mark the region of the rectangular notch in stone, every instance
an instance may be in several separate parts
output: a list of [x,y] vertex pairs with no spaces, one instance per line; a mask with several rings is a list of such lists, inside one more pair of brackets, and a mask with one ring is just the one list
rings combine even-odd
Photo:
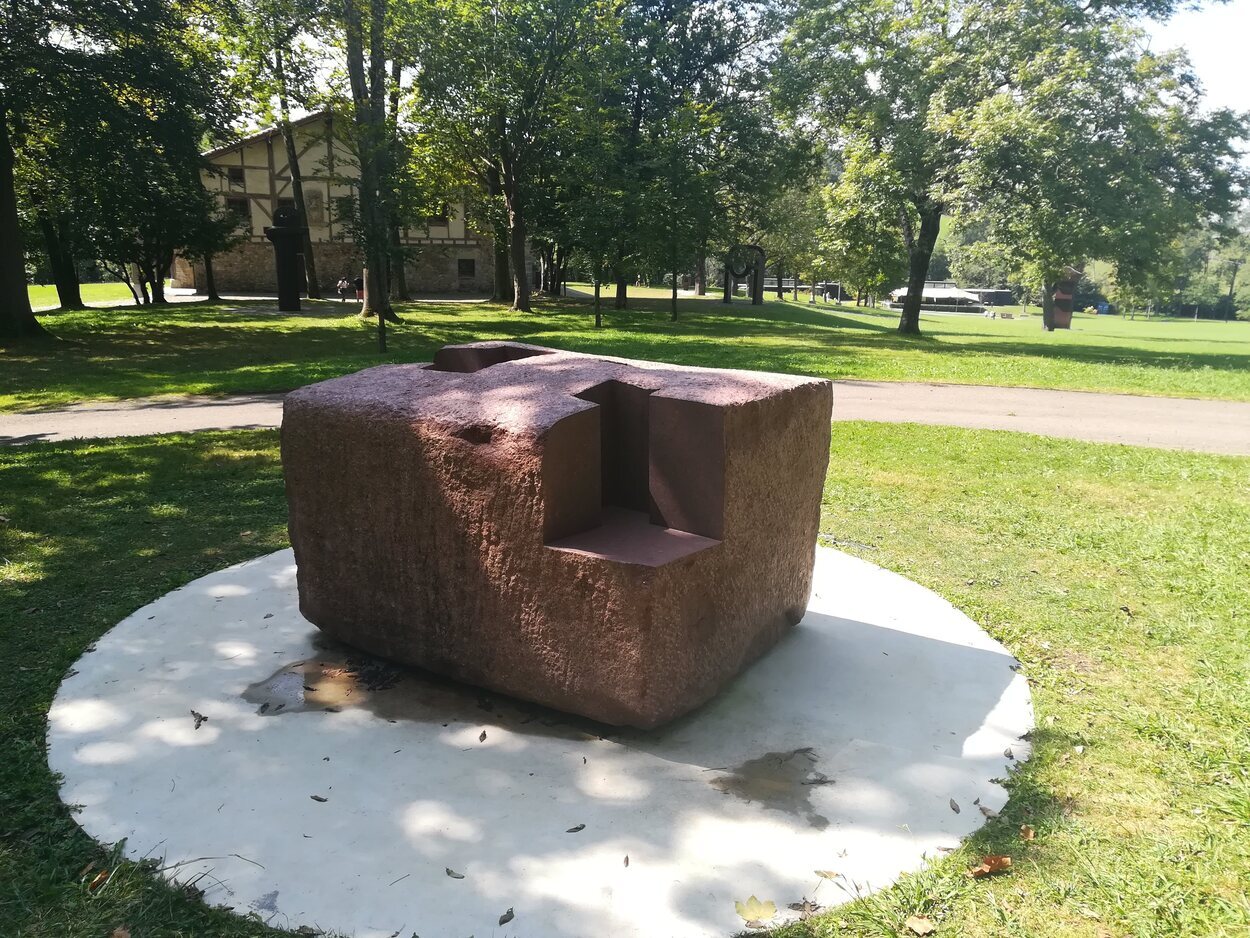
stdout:
[[719,540],[724,538],[725,475],[725,409],[716,405],[655,395],[650,398],[649,429],[649,488],[651,500],[650,512],[652,523]]
[[602,523],[602,511],[600,426],[601,408],[588,408],[561,419],[548,430],[544,444],[542,464],[543,520],[543,538],[546,543],[597,527]]
[[650,512],[648,402],[652,391],[623,382],[612,380],[593,386],[575,396],[598,405],[600,428],[600,453],[603,505],[646,513]]
[[527,348],[517,345],[498,345],[496,346],[445,346],[437,351],[429,370],[460,373],[474,373],[497,364],[551,353],[549,350]]

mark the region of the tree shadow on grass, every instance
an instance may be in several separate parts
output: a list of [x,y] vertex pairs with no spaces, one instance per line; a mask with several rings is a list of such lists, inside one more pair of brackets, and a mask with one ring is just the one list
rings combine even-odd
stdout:
[[[158,437],[106,443],[44,444],[0,451],[0,471],[6,483],[0,493],[0,553],[9,565],[0,585],[0,639],[8,666],[0,670],[0,852],[7,894],[0,902],[0,930],[7,934],[109,934],[122,922],[138,932],[275,937],[279,932],[201,905],[192,892],[174,890],[132,864],[122,864],[82,833],[58,798],[56,782],[44,759],[45,715],[63,675],[100,634],[128,613],[194,577],[284,544],[285,512],[274,431]],[[108,883],[91,890],[87,885],[103,869],[111,872]]]

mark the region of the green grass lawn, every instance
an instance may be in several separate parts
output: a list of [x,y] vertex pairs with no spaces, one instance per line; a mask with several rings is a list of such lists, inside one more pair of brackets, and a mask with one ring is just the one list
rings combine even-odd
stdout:
[[[1011,433],[850,423],[836,426],[822,521],[825,541],[935,588],[1018,655],[1031,682],[1036,710],[1035,757],[1011,778],[1007,809],[956,853],[878,895],[777,933],[776,938],[903,935],[908,915],[927,914],[946,936],[1046,938],[1245,936],[1250,928],[1250,755],[1250,621],[1250,459],[1051,440]],[[46,713],[62,676],[91,643],[125,615],[196,576],[284,546],[286,513],[274,431],[249,431],[0,449],[0,642],[7,666],[0,670],[0,934],[17,938],[105,937],[123,925],[137,938],[232,938],[273,934],[260,924],[213,911],[160,882],[148,868],[120,862],[81,833],[59,800],[43,751]],[[1014,869],[991,880],[970,880],[963,873],[986,853],[1009,853]],[[103,868],[117,871],[106,886],[93,892],[88,883]],[[1038,832],[1032,843],[1019,838],[1022,823]]]
[[927,381],[1095,390],[1250,401],[1250,322],[1129,321],[1111,317],[1077,317],[1072,332],[1042,333],[1039,318],[1008,321],[926,314],[921,338],[899,337],[894,312],[772,301],[761,308],[690,297],[679,300],[680,320],[672,324],[665,299],[635,299],[629,311],[606,310],[605,328],[596,330],[584,299],[543,300],[532,314],[517,314],[490,303],[420,303],[402,309],[406,323],[392,328],[388,356],[378,356],[373,328],[335,301],[307,302],[301,314],[278,314],[270,302],[242,302],[219,306],[181,303],[158,309],[123,307],[45,314],[41,321],[63,341],[0,349],[0,411],[56,406],[76,401],[167,394],[281,391],[385,361],[427,361],[442,344],[494,338],[522,340],[574,350],[709,366],[771,370],[839,378]]
[[[82,283],[80,290],[83,301],[89,304],[120,300],[133,301],[133,295],[124,283],[112,282],[108,283]],[[28,285],[28,293],[32,307],[38,309],[53,308],[60,304],[55,285]]]

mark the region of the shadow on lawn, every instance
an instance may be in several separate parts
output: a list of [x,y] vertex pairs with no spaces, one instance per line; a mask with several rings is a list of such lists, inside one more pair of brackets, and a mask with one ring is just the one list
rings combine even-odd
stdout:
[[[80,443],[0,450],[0,471],[6,482],[0,497],[0,554],[13,564],[9,577],[0,582],[0,640],[8,661],[22,665],[0,668],[0,854],[5,857],[6,896],[0,900],[0,933],[107,935],[122,922],[138,932],[166,930],[183,934],[257,936],[279,934],[256,923],[211,910],[132,865],[122,864],[83,834],[57,796],[57,785],[44,759],[45,715],[64,673],[99,636],[131,611],[199,575],[285,545],[285,508],[274,433],[211,433],[100,444]],[[87,884],[100,869],[112,870],[108,883],[92,891]],[[80,872],[89,861],[95,864],[86,876]]]
[[939,324],[916,338],[897,334],[892,311],[846,310],[771,301],[761,307],[685,298],[679,301],[679,321],[670,322],[667,300],[635,299],[626,311],[604,306],[604,329],[594,329],[590,302],[580,298],[540,298],[531,314],[509,312],[496,304],[423,302],[399,306],[404,323],[390,328],[390,349],[384,357],[377,353],[373,324],[331,301],[311,304],[305,312],[281,317],[262,315],[272,304],[233,303],[228,307],[181,304],[160,309],[113,308],[48,317],[49,327],[72,341],[7,353],[0,387],[20,408],[58,406],[71,400],[138,397],[156,394],[278,392],[385,362],[429,361],[441,345],[492,339],[527,341],[582,352],[664,360],[682,364],[812,374],[834,378],[877,374],[892,353],[941,355],[951,359],[1049,359],[1083,364],[1125,364],[1153,370],[1243,372],[1250,368],[1250,352],[1183,353],[1115,344],[1115,337],[1059,342],[956,332]]

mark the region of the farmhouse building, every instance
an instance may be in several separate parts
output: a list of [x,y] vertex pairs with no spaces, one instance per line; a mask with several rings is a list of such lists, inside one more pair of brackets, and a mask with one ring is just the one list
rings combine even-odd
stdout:
[[[278,208],[295,206],[286,149],[280,130],[275,126],[204,154],[211,167],[203,172],[204,185],[219,197],[224,208],[236,216],[246,240],[230,251],[213,257],[213,271],[218,291],[270,292],[276,289],[273,248],[263,235]],[[364,262],[338,207],[353,194],[359,169],[354,151],[335,132],[335,115],[327,109],[294,122],[297,154],[318,278],[324,295],[331,295],[339,277],[356,278]],[[491,240],[478,234],[467,225],[462,202],[448,200],[441,213],[423,218],[416,226],[400,231],[401,242],[408,250],[406,271],[409,290],[418,293],[490,293],[492,286],[494,261]],[[204,288],[203,264],[178,257],[171,273],[174,287]]]

